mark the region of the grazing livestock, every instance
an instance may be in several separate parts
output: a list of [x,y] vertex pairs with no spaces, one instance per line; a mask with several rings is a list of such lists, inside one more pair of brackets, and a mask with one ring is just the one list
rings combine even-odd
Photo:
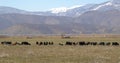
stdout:
[[22,42],[21,45],[32,45],[30,43],[26,42]]
[[38,45],[53,45],[55,43],[51,42],[39,42],[41,43],[37,42],[35,43]]
[[65,45],[72,45],[72,42],[67,41]]
[[84,45],[92,45],[91,42],[88,42]]
[[87,42],[81,41],[83,42],[79,42],[79,45],[83,46],[84,45],[93,45],[93,46],[97,45],[97,42]]
[[44,45],[48,45],[49,43],[48,42],[44,42]]
[[78,43],[74,42],[67,41],[65,45],[78,45]]
[[37,46],[39,43],[40,42],[36,42]]
[[83,46],[87,44],[83,41],[78,43],[80,44],[79,45]]
[[39,45],[43,45],[43,42],[40,42]]
[[112,42],[112,45],[115,46],[119,46],[119,43],[117,42]]
[[0,43],[3,45],[12,45],[12,42],[9,42],[5,41]]
[[93,45],[93,46],[97,45],[97,42],[90,42],[84,43],[86,42],[81,42],[81,45],[84,45],[82,44],[87,45]]
[[100,42],[99,45],[103,45],[104,47],[105,43],[106,42]]
[[97,42],[91,42],[91,45],[96,46],[97,44]]
[[49,42],[49,45],[53,45],[54,43],[53,42]]
[[78,41],[77,43],[75,42],[73,42],[73,45],[78,45]]

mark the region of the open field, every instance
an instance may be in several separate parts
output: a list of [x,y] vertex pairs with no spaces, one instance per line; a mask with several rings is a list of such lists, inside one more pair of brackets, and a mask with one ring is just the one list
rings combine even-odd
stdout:
[[[60,43],[65,43],[67,41],[76,41],[74,42],[83,41],[93,41],[102,42],[100,41],[109,42],[120,42],[120,37],[89,37],[83,37],[75,36],[69,39],[61,39],[61,37],[57,36],[49,36],[45,37],[34,37],[30,38],[22,37],[16,37],[4,38],[0,38],[0,42],[3,41],[7,41],[18,42],[27,41],[31,43],[33,45],[27,46],[20,45],[10,46],[4,45],[0,45],[0,63],[120,63],[120,46],[78,46],[80,45],[74,46],[61,46],[57,44]],[[37,41],[52,41],[56,44],[49,46],[39,46],[34,43]]]

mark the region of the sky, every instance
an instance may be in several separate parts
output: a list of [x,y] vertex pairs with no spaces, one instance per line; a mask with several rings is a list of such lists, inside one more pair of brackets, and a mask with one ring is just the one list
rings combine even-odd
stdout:
[[0,0],[0,6],[7,6],[16,8],[29,11],[46,11],[51,9],[52,8],[66,7],[70,7],[78,5],[82,5],[94,3],[97,4],[108,1],[109,0]]

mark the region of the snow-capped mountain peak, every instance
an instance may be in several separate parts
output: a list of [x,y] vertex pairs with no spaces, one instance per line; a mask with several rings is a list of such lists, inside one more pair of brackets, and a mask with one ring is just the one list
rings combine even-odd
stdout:
[[55,13],[58,14],[56,13],[66,12],[71,9],[72,9],[83,6],[84,5],[74,5],[76,6],[68,7],[64,7],[54,8],[50,9],[51,13]]
[[67,8],[70,9],[68,10],[73,9],[84,6],[85,5],[77,5]]
[[47,11],[43,12],[39,11],[41,12],[33,12],[21,10],[9,7],[2,7],[4,6],[1,7],[0,5],[0,11],[1,13],[0,14],[10,13],[14,13],[27,14],[39,15],[50,16],[64,16],[77,17],[85,13],[85,12],[92,11],[103,11],[116,10],[120,10],[120,0],[109,0],[109,1],[99,4],[93,4],[79,5],[75,5],[71,7],[65,7],[53,8]]
[[110,2],[108,2],[104,5],[108,5],[111,6],[114,5]]
[[110,2],[106,2],[108,3],[102,4],[94,8],[93,10],[98,10],[103,7],[106,6],[110,6],[114,5]]
[[107,10],[118,9],[119,11],[120,4],[120,0],[110,0],[110,1],[100,4],[94,8],[92,9],[95,10]]
[[50,9],[51,13],[56,13],[65,12],[69,9],[65,7],[61,7],[59,8],[54,8]]

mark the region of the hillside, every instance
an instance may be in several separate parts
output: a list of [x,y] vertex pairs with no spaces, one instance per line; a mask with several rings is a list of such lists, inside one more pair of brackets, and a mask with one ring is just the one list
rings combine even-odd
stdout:
[[23,35],[21,34],[25,35],[29,34],[33,35],[44,34],[60,34],[64,33],[69,34],[82,34],[80,33],[85,34],[119,34],[120,28],[120,20],[119,22],[120,18],[119,19],[120,15],[120,11],[114,10],[110,11],[106,11],[102,12],[98,11],[93,11],[87,12],[82,15],[78,17],[73,18],[69,17],[47,16],[32,15],[16,14],[6,14],[0,15],[0,23],[3,23],[0,26],[0,31],[1,29],[0,33],[3,34],[14,35],[18,35],[16,34]]

